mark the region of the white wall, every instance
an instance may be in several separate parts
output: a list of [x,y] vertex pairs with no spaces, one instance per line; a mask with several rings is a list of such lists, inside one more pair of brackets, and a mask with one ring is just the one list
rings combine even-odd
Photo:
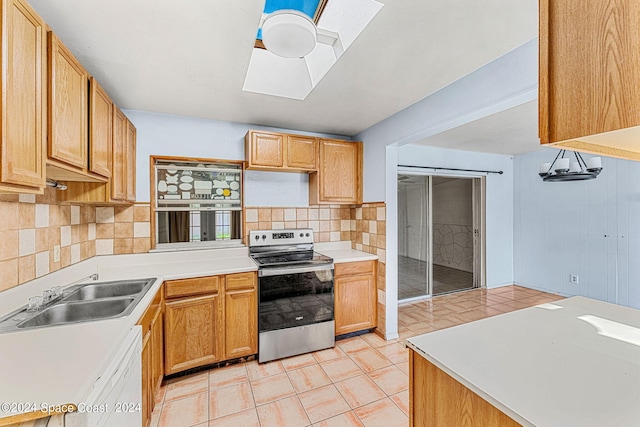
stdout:
[[[568,295],[582,295],[640,309],[640,215],[640,163],[603,157],[603,171],[596,180],[559,183],[543,182],[537,175],[540,163],[552,161],[558,151],[554,149],[546,149],[538,152],[515,156],[514,196],[515,276],[516,283],[536,289]],[[570,274],[579,275],[579,285],[570,284]]]
[[[136,201],[149,201],[149,155],[156,155],[210,158],[233,160],[244,160],[244,136],[249,129],[263,129],[298,134],[315,135],[349,140],[350,138],[338,135],[320,134],[245,124],[132,110],[123,111],[137,128]],[[245,206],[308,206],[308,175],[300,173],[286,173],[247,171],[245,177],[245,193],[244,200]]]
[[364,188],[363,201],[368,202],[385,201],[385,186],[383,170],[385,166],[385,147],[394,144],[400,146],[417,142],[425,138],[490,115],[536,99],[538,76],[537,72],[538,42],[536,38],[421,100],[390,117],[354,136],[354,140],[364,141]]

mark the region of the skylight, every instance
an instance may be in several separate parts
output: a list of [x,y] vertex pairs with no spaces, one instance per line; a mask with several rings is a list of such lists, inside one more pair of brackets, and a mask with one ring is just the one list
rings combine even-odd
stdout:
[[243,87],[244,91],[295,99],[304,100],[319,82],[379,12],[383,5],[376,0],[267,0],[260,26],[269,13],[284,9],[292,9],[304,13],[316,22],[317,30],[317,44],[311,52],[303,58],[284,58],[267,51],[260,43],[261,34],[259,29]]

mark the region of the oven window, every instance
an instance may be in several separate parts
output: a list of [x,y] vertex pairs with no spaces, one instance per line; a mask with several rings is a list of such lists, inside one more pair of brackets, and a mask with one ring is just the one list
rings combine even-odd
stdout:
[[262,277],[259,280],[259,331],[263,332],[333,320],[334,313],[333,270],[311,272]]

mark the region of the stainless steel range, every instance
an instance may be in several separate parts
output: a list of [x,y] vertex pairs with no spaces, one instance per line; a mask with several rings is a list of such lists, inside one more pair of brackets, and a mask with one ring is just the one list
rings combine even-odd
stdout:
[[258,306],[259,348],[259,363],[331,347],[335,346],[334,325],[334,298],[333,259],[313,251],[313,229],[286,229],[282,230],[250,231],[249,255],[258,265],[259,302]]

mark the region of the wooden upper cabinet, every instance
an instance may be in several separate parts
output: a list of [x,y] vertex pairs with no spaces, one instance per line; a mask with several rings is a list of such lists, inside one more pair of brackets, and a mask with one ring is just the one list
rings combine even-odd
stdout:
[[90,82],[89,137],[89,171],[103,176],[108,179],[111,175],[113,135],[113,103],[107,94],[92,76]]
[[315,171],[317,166],[317,137],[294,135],[262,131],[249,131],[245,137],[245,157],[248,163],[247,169],[289,172],[308,172]]
[[42,193],[45,184],[45,158],[43,150],[46,133],[43,128],[46,122],[46,24],[24,0],[6,0],[1,2],[2,48],[2,95],[1,138],[0,191]]
[[245,137],[245,156],[249,162],[248,169],[257,169],[261,167],[272,168],[280,168],[284,167],[284,135],[274,133],[249,131]]
[[111,198],[117,200],[127,200],[127,170],[128,165],[127,160],[127,135],[128,129],[126,116],[118,108],[114,106],[113,111],[113,140],[112,163],[111,192]]
[[301,170],[315,171],[317,167],[317,138],[304,136],[288,135],[286,148],[287,155],[286,157],[287,161],[286,163],[288,168],[293,168]]
[[127,120],[126,125],[126,158],[127,164],[126,175],[127,173],[126,182],[126,200],[130,202],[135,202],[136,196],[136,180],[135,182],[136,174],[136,128],[131,122]]
[[88,135],[87,131],[88,109],[88,73],[66,47],[60,41],[53,32],[48,32],[48,102],[49,106],[48,125],[48,156],[50,161],[60,162],[65,165],[87,170],[88,165]]
[[640,160],[640,53],[640,2],[633,0],[602,1],[592,0],[540,0],[539,61],[539,135],[542,144],[556,143],[559,147],[623,158]]
[[318,171],[310,175],[309,182],[309,204],[356,204],[362,202],[362,143],[338,140],[320,139],[319,144],[319,158]]

